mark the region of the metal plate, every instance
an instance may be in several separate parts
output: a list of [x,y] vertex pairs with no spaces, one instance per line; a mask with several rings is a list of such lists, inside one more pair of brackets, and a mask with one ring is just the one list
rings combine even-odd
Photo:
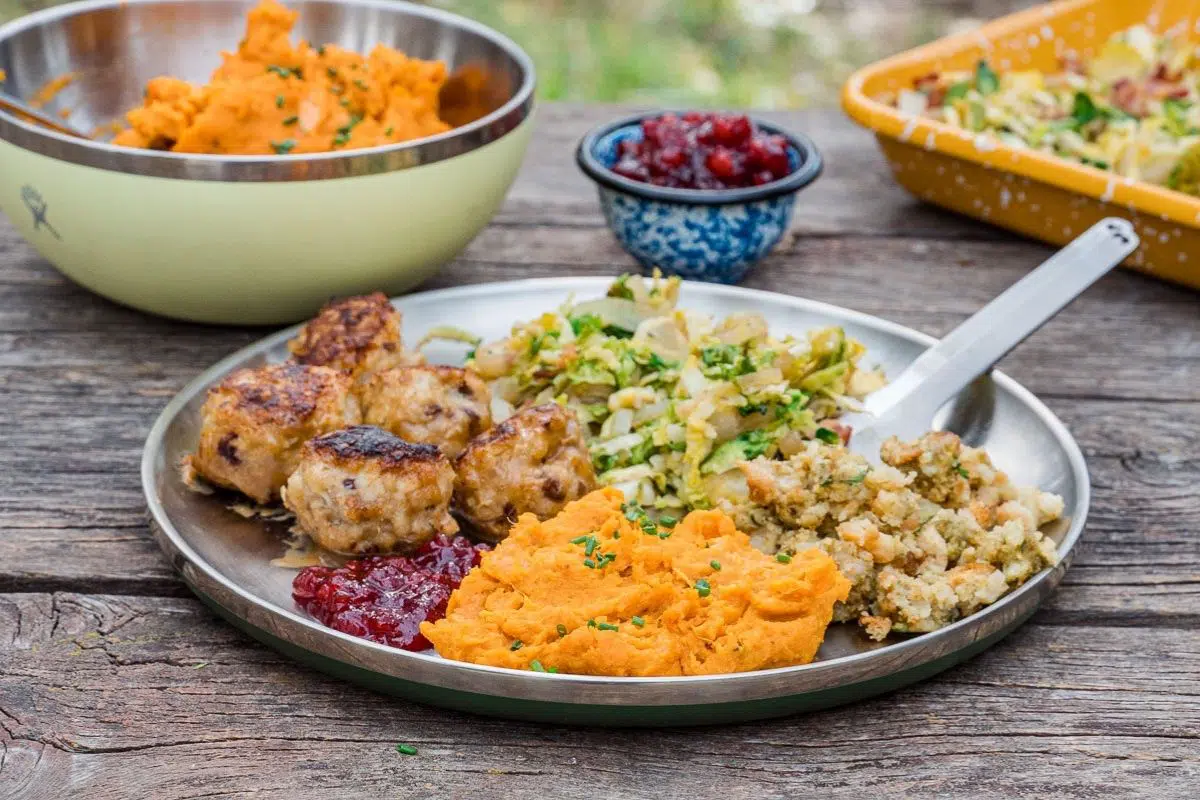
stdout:
[[[887,691],[934,674],[990,645],[1025,620],[1059,583],[1086,520],[1090,486],[1082,454],[1065,427],[1036,397],[1002,373],[975,387],[939,415],[939,420],[985,449],[1018,485],[1034,485],[1064,496],[1064,518],[1046,531],[1057,542],[1062,560],[995,604],[940,631],[873,644],[850,625],[832,625],[816,661],[808,665],[728,675],[660,678],[621,678],[544,674],[473,665],[386,647],[333,631],[308,618],[290,599],[292,572],[268,563],[283,552],[280,529],[232,514],[218,498],[193,493],[182,484],[176,465],[195,447],[205,390],[236,367],[286,359],[285,343],[297,330],[292,327],[229,356],[202,374],[169,403],[150,433],[143,456],[142,479],[158,542],[190,587],[223,616],[260,640],[316,667],[382,691],[448,707],[508,717],[583,724],[652,725],[702,724],[761,718],[824,707]],[[405,341],[413,342],[435,324],[462,325],[490,340],[507,335],[513,323],[561,305],[571,294],[584,299],[602,294],[610,281],[603,278],[564,278],[482,285],[410,295],[393,301],[404,314]],[[740,311],[761,312],[777,336],[837,323],[867,346],[865,361],[895,375],[934,340],[910,329],[841,308],[767,292],[685,282],[679,305],[719,315]],[[463,358],[463,348],[448,344],[426,350],[432,360],[455,364]]]

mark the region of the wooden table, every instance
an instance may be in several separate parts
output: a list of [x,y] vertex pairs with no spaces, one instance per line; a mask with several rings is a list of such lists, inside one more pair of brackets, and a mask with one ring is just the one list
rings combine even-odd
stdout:
[[[171,323],[112,305],[63,280],[4,224],[0,231],[0,798],[26,798],[664,797],[870,797],[920,795],[1196,798],[1200,755],[1200,295],[1130,273],[1111,274],[1006,360],[1003,368],[1042,397],[1079,438],[1090,464],[1096,499],[1078,557],[1052,601],[1020,630],[982,656],[921,685],[844,708],[771,722],[705,729],[628,732],[558,728],[471,717],[379,696],[302,668],[223,624],[188,594],[151,541],[136,470],[143,438],[166,400],[204,366],[264,333]],[[780,122],[811,133],[827,157],[827,174],[799,200],[794,236],[752,275],[747,284],[848,306],[937,335],[944,333],[1047,256],[1047,248],[918,204],[893,184],[871,140],[832,110],[780,116]],[[572,145],[587,126],[622,112],[618,108],[543,107],[531,157],[499,218],[431,286],[568,274],[613,274],[631,265],[602,225],[592,189],[571,164]],[[398,755],[398,742],[416,744],[419,756]]]

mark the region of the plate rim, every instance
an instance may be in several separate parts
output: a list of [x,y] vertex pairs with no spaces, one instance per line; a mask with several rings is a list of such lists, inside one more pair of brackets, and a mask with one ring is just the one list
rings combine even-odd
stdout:
[[[585,705],[630,705],[635,698],[618,696],[623,693],[657,689],[669,695],[694,693],[700,704],[794,695],[852,684],[866,677],[896,673],[934,660],[989,634],[981,624],[992,620],[994,629],[1002,628],[1007,618],[1025,615],[1040,604],[1058,584],[1069,565],[1090,512],[1091,484],[1085,458],[1066,425],[1032,392],[998,369],[992,373],[995,383],[1028,407],[1045,423],[1064,450],[1079,493],[1078,509],[1059,545],[1060,563],[1039,573],[995,603],[945,627],[872,650],[801,665],[717,675],[634,677],[541,673],[455,661],[371,642],[331,629],[297,611],[281,607],[246,590],[208,563],[179,533],[158,498],[156,464],[167,430],[186,404],[215,381],[253,356],[264,354],[295,334],[303,323],[298,323],[266,336],[218,360],[187,383],[161,410],[146,439],[141,460],[142,487],[158,544],[189,587],[236,613],[222,597],[236,600],[264,615],[272,635],[281,636],[280,624],[304,630],[321,649],[291,642],[321,655],[387,676],[449,689],[468,690],[510,699]],[[766,290],[683,280],[682,288],[687,294],[732,297],[754,302],[766,302],[822,315],[930,347],[936,338],[883,318],[828,303]],[[526,291],[560,290],[564,295],[608,287],[612,276],[565,276],[499,281],[438,289],[390,298],[397,308],[450,299],[460,300]],[[794,691],[750,691],[705,698],[705,688],[762,684],[824,676],[815,686],[796,686]],[[384,671],[351,657],[356,650],[423,671],[427,668],[447,674],[427,679],[402,669]],[[865,672],[845,680],[828,680],[828,676],[865,663],[896,660],[896,669]],[[640,705],[691,705],[676,698],[636,697]],[[492,681],[520,691],[492,691],[478,684]],[[928,651],[930,657],[909,662],[902,657]],[[238,615],[250,625],[258,625],[245,614]]]

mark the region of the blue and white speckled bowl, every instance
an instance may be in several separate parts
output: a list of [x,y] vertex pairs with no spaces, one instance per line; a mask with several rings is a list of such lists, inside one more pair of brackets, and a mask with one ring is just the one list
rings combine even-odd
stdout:
[[711,190],[665,188],[628,179],[612,171],[621,141],[641,138],[641,120],[665,113],[660,111],[631,116],[596,127],[581,140],[575,155],[580,168],[596,183],[604,216],[620,244],[647,269],[655,268],[689,279],[731,284],[740,281],[752,266],[776,245],[789,225],[797,192],[820,176],[822,159],[810,139],[754,118],[755,125],[765,132],[782,136],[789,141],[789,154],[794,171],[782,179],[760,186],[741,189]]

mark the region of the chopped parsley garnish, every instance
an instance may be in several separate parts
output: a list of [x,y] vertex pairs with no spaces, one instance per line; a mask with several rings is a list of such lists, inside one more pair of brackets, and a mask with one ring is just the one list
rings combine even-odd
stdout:
[[286,118],[281,123],[286,126],[290,126],[296,124],[298,121],[298,116],[293,115]]
[[285,67],[277,65],[269,65],[266,69],[267,72],[276,74],[282,78],[286,78],[293,76],[300,78],[302,77],[302,70],[298,67]]
[[573,331],[576,337],[581,338],[596,332],[602,331],[604,327],[604,322],[599,316],[592,314],[583,314],[572,318],[571,317],[570,322]]
[[716,560],[712,560],[710,563],[710,567],[715,571],[720,571],[722,567],[721,566],[720,562]]
[[981,59],[978,63],[976,69],[975,82],[976,90],[982,95],[987,95],[995,93],[999,89],[1000,81],[998,74],[990,68],[989,64],[985,59]]
[[702,578],[695,582],[694,586],[700,598],[708,597],[712,591],[708,581]]
[[745,417],[755,414],[763,414],[767,413],[769,409],[769,405],[765,403],[760,403],[756,404],[749,404],[739,407],[738,412],[740,416]]
[[288,154],[296,145],[296,141],[293,139],[288,139],[278,142],[271,141],[270,145],[276,154]]
[[780,552],[782,553],[777,553],[775,557],[777,562],[785,564],[790,563],[792,559],[792,555]]
[[622,275],[613,282],[607,293],[607,296],[633,300],[634,298],[632,290],[630,290],[627,285],[630,275]]
[[645,623],[643,618],[635,615],[630,619],[633,625],[640,628],[644,626]]
[[562,624],[558,624],[556,627],[556,631],[560,637],[566,636],[568,632],[566,627]]
[[841,439],[837,432],[825,427],[817,427],[815,437],[821,441],[831,445],[835,445],[840,443]]
[[616,631],[620,630],[618,625],[606,623],[598,623],[597,627],[599,630]]
[[406,744],[397,744],[395,749],[399,753],[405,755],[415,755],[419,752],[416,747]]
[[519,639],[515,639],[512,643],[510,647],[510,651],[517,651],[523,647],[523,642]]

